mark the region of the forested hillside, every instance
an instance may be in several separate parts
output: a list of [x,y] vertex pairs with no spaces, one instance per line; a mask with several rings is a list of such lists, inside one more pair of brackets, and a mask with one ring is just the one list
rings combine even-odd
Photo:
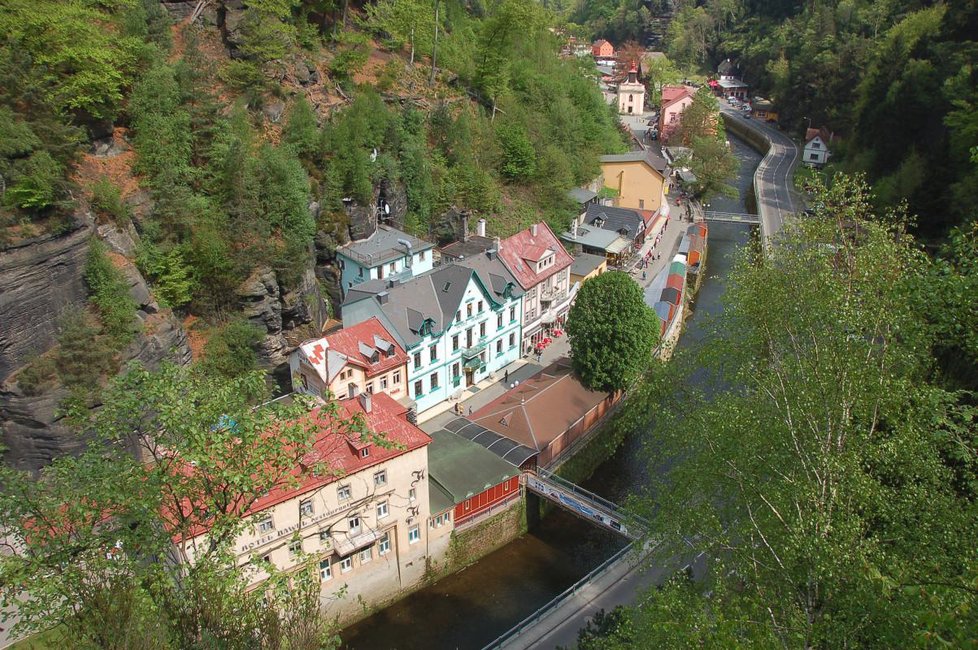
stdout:
[[[843,138],[833,146],[833,154],[843,172],[866,172],[874,187],[879,207],[908,200],[910,212],[920,217],[916,232],[928,240],[942,240],[953,227],[974,219],[978,194],[978,171],[969,158],[978,142],[978,6],[974,2],[921,2],[917,0],[830,0],[823,2],[798,2],[794,0],[677,0],[664,45],[670,57],[688,72],[714,72],[718,63],[728,57],[738,63],[753,92],[775,99],[784,129],[800,135],[807,126],[826,126]],[[644,41],[656,32],[644,10],[644,2],[587,0],[570,17],[596,36]]]
[[[565,190],[595,177],[598,155],[625,147],[614,116],[576,62],[558,60],[552,13],[530,0],[483,3],[408,0],[340,3],[321,0],[221,0],[160,2],[156,0],[11,0],[0,11],[0,251],[9,264],[0,282],[10,284],[0,345],[0,371],[10,422],[4,425],[5,444],[51,427],[67,398],[94,405],[103,379],[131,358],[154,364],[175,350],[180,361],[192,356],[214,374],[232,377],[257,366],[281,374],[289,347],[318,330],[334,310],[338,293],[335,247],[372,231],[380,203],[390,206],[392,223],[427,238],[444,239],[455,228],[448,215],[458,208],[488,219],[491,235],[505,235],[542,217],[560,228],[571,215]],[[44,248],[63,246],[64,292],[45,287]],[[65,442],[45,439],[24,452],[41,462]]]

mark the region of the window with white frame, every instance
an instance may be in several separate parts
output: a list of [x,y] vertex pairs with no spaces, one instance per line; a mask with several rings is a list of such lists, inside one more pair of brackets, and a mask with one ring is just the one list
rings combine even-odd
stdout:
[[408,540],[411,545],[419,541],[420,541],[420,527],[417,525],[413,525],[415,526],[410,527],[408,533]]
[[387,500],[377,503],[376,512],[376,516],[378,520],[387,517],[389,513],[388,501]]
[[386,470],[381,470],[374,473],[374,483],[376,487],[381,487],[387,485],[387,474]]
[[329,530],[324,530],[319,532],[319,540],[321,545],[326,548],[330,548],[332,546],[332,542]]
[[515,333],[510,333],[509,338],[509,347],[514,347],[516,343],[515,342]]
[[341,570],[342,573],[348,573],[352,568],[352,556],[347,556],[349,557],[342,558],[340,562]]
[[312,516],[314,512],[314,508],[313,503],[311,499],[307,499],[300,502],[299,511],[300,509],[300,516],[306,516],[304,517]]
[[503,345],[503,341],[500,339],[496,341],[496,352],[497,356],[502,354]]
[[510,320],[511,322],[515,322],[516,318],[516,307],[511,305],[510,310],[510,314],[509,312]]
[[337,491],[337,497],[339,501],[343,501],[351,499],[352,493],[351,486],[347,484],[338,486]]
[[502,328],[503,326],[503,314],[501,310],[497,315],[497,328]]
[[379,541],[378,550],[380,556],[386,555],[390,550],[390,532],[383,534]]
[[349,534],[354,535],[359,534],[361,529],[361,521],[359,515],[351,515],[347,521]]
[[414,502],[416,499],[416,488],[410,488],[409,491],[409,501]]
[[361,550],[359,556],[359,560],[361,565],[369,563],[372,559],[373,556],[372,551],[372,547],[368,547],[368,548]]
[[295,539],[290,541],[288,548],[289,553],[290,557],[294,559],[299,556],[302,552],[302,543],[301,539]]
[[319,569],[321,580],[324,581],[330,580],[332,576],[331,559],[327,558],[328,559],[321,560],[319,564]]
[[270,532],[274,530],[274,522],[271,515],[267,515],[258,521],[258,529],[259,533],[266,533]]
[[416,397],[422,395],[423,391],[423,384],[422,380],[416,380],[414,383],[414,392]]
[[379,383],[380,381],[380,389],[385,391],[388,387],[388,379],[385,375],[385,377],[380,378]]
[[400,384],[400,371],[398,370],[393,373],[392,380],[394,385]]

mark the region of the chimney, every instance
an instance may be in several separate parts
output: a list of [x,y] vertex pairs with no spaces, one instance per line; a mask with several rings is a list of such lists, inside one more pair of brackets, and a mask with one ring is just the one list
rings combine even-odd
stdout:
[[487,223],[485,218],[480,218],[477,224],[477,232],[478,236],[482,237],[486,237],[486,227]]
[[377,300],[380,305],[384,305],[388,303],[389,297],[389,293],[386,291],[382,291],[375,296]]
[[502,247],[501,238],[497,236],[497,237],[494,238],[495,244],[495,250],[497,251],[497,255],[502,249]]
[[372,413],[372,396],[369,392],[364,392],[359,395],[360,402],[365,413]]
[[468,228],[469,212],[468,210],[464,210],[459,212],[460,227],[461,232],[460,235],[459,240],[466,243],[469,239],[469,232]]
[[489,249],[486,251],[486,255],[489,260],[493,260],[496,258],[497,252],[495,249]]
[[392,288],[396,286],[398,282],[396,278],[388,278],[387,285],[388,288]]
[[531,236],[536,237],[537,233],[538,227],[536,223],[535,223],[531,225],[530,229],[531,233]]

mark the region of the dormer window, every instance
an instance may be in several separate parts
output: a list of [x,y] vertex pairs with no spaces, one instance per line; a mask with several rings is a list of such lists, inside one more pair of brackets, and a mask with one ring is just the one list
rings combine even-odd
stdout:
[[361,458],[365,458],[369,457],[369,453],[370,453],[369,447],[365,447],[360,450],[360,456]]

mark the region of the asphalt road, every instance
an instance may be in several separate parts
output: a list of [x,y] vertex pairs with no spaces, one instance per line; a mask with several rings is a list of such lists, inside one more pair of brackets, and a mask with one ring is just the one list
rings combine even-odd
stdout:
[[722,112],[764,136],[771,144],[771,148],[759,164],[755,173],[755,186],[757,190],[757,209],[762,221],[762,230],[765,240],[770,240],[777,235],[785,223],[798,213],[799,209],[793,195],[793,172],[800,161],[801,153],[798,147],[790,138],[774,127],[753,118],[747,119],[742,111],[732,108],[721,100]]

